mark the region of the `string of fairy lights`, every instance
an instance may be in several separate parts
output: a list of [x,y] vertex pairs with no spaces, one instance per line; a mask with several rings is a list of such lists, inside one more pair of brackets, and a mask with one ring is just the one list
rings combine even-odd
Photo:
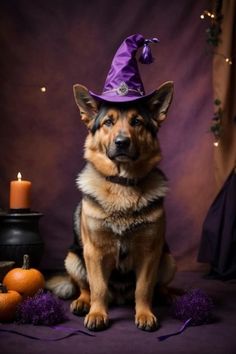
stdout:
[[[200,16],[201,19],[204,20],[208,18],[211,19],[211,20],[214,24],[216,20],[216,18],[215,14],[207,10],[205,10]],[[230,65],[234,64],[233,63],[232,58],[223,54],[224,53],[213,52],[213,54],[221,56],[223,59],[224,57],[225,62]]]
[[[206,31],[207,38],[207,42],[214,50],[212,51],[213,55],[217,55],[221,57],[224,61],[226,65],[233,65],[233,57],[219,52],[215,50],[218,46],[221,41],[222,41],[221,36],[222,31],[221,28],[221,24],[223,17],[221,11],[222,5],[222,1],[216,1],[215,12],[211,12],[206,9],[200,16],[201,19],[210,21],[210,25]],[[214,98],[214,104],[215,108],[210,130],[214,137],[213,145],[217,147],[219,146],[223,128],[222,127],[222,121],[224,113],[221,104],[221,100],[218,98]]]

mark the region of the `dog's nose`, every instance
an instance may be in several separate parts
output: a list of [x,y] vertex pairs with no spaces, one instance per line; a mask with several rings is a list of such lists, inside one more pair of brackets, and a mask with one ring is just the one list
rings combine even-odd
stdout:
[[117,135],[117,137],[115,139],[115,143],[118,148],[128,148],[130,144],[130,138],[126,136],[122,135]]

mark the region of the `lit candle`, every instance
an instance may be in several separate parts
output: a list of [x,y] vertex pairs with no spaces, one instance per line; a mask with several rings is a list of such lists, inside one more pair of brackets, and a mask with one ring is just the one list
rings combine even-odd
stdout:
[[19,172],[17,176],[17,180],[13,181],[11,181],[10,186],[10,209],[30,209],[30,201],[31,187],[31,183],[30,181],[22,180],[22,176],[20,172]]

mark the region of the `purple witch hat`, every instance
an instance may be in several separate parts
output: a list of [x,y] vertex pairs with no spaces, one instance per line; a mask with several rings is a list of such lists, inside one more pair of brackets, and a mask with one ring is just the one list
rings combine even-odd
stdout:
[[144,87],[141,79],[136,58],[136,53],[139,48],[144,47],[139,61],[144,64],[149,64],[153,62],[153,58],[150,50],[149,43],[156,43],[160,41],[156,38],[150,39],[146,39],[140,34],[134,34],[125,39],[118,49],[114,57],[106,79],[102,94],[98,95],[90,91],[90,94],[96,99],[112,102],[128,102],[151,96],[153,92],[147,95],[145,93]]

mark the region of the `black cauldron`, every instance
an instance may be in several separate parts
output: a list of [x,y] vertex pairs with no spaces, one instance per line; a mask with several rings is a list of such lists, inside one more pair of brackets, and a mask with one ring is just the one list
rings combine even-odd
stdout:
[[0,212],[0,261],[14,261],[16,267],[22,266],[23,262],[23,258],[24,254],[28,254],[30,258],[30,267],[38,267],[40,263],[42,257],[44,246],[39,233],[39,219],[44,215],[37,212],[18,212],[10,211],[9,213],[5,212]]

